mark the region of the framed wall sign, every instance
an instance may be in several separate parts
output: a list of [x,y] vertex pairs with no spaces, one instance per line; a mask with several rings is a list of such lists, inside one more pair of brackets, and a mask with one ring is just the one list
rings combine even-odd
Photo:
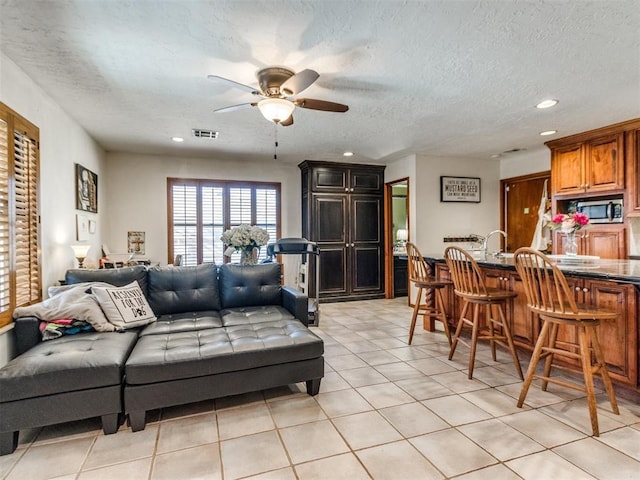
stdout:
[[462,177],[440,176],[440,202],[467,202],[480,203],[481,199],[480,194],[480,178],[474,177]]
[[79,164],[75,164],[76,190],[76,209],[97,214],[98,202],[98,179],[96,174]]

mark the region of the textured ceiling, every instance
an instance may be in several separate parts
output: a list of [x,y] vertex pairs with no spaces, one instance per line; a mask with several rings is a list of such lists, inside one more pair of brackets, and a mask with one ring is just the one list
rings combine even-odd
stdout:
[[[640,116],[640,4],[638,0],[478,1],[373,1],[294,1],[102,0],[64,1],[0,0],[0,50],[18,65],[107,150],[249,160],[273,159],[274,141],[277,133],[279,162],[298,162],[304,159],[342,160],[345,149],[356,153],[349,161],[385,162],[407,153],[484,159],[515,148],[540,149],[544,141]],[[268,65],[285,65],[296,71],[308,68],[320,72],[320,79],[299,96],[349,104],[347,114],[296,109],[294,126],[274,128],[255,108],[216,114],[213,109],[256,100],[250,93],[207,79],[207,75],[217,75],[256,86],[255,72]],[[213,129],[221,133],[216,141],[192,138],[191,128]],[[532,107],[544,98],[560,99],[558,107],[543,111]],[[539,137],[540,130],[557,129],[555,137]],[[170,141],[171,136],[184,136],[186,141],[179,145]]]

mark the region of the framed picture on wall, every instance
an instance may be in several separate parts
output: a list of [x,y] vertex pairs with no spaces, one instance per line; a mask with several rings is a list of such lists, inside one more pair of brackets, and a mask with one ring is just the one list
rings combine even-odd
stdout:
[[96,174],[88,169],[79,164],[75,164],[76,192],[76,209],[97,214],[98,208],[98,178]]
[[145,232],[139,231],[129,231],[127,239],[128,247],[128,253],[137,254],[145,254]]
[[76,214],[76,241],[85,241],[89,240],[89,220],[87,216],[82,214]]
[[441,195],[440,202],[467,202],[480,203],[480,178],[474,177],[462,177],[440,176],[440,191]]

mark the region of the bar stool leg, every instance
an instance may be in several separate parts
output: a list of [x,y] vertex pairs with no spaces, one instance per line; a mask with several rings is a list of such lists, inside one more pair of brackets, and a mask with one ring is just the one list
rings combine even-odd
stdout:
[[493,361],[495,362],[497,361],[496,352],[496,344],[494,338],[495,335],[492,309],[492,304],[485,304],[485,316],[487,324],[489,330],[490,342],[490,347]]
[[471,348],[469,360],[469,367],[468,378],[472,380],[476,353],[478,337],[479,327],[479,313],[480,305],[474,302],[473,307],[473,314],[472,333]]
[[410,326],[410,330],[409,335],[408,344],[411,345],[414,334],[416,323],[420,308],[420,304],[423,291],[421,287],[418,290],[417,297],[415,301],[412,318]]
[[442,297],[442,293],[440,288],[435,289],[435,304],[437,309],[439,313],[440,318],[443,324],[444,330],[448,340],[450,347],[452,343],[452,339],[448,323],[447,316],[444,304],[444,301]]
[[459,337],[461,333],[463,327],[464,321],[465,316],[469,306],[469,302],[465,299],[463,303],[463,306],[454,337],[452,343],[448,359],[451,361],[455,352]]
[[543,319],[542,327],[537,341],[534,348],[521,391],[517,404],[517,407],[521,408],[523,404],[536,372],[536,368],[541,356],[542,350],[546,341],[546,337],[549,330],[549,321]]
[[521,380],[525,380],[523,374],[511,332],[504,313],[502,304],[498,304],[497,306],[503,331],[507,341],[514,363],[517,372]]
[[613,412],[619,415],[619,410],[615,393],[614,388],[607,369],[603,353],[597,337],[597,329],[594,325],[589,327],[587,327],[590,334],[592,347],[596,356],[597,370],[600,374],[612,408]]
[[599,436],[599,431],[597,413],[597,406],[595,396],[595,392],[593,380],[593,370],[591,362],[591,356],[589,346],[589,336],[584,326],[581,325],[577,327],[579,340],[580,352],[583,374],[587,396],[587,400],[593,435],[595,436]]
[[[546,355],[545,364],[543,374],[544,378],[541,386],[541,390],[547,391],[548,385],[549,382],[545,379],[550,377],[550,376],[554,355],[553,351],[549,351]],[[556,348],[557,337],[558,333],[559,325],[556,323],[551,323],[549,333],[548,346],[552,349]]]

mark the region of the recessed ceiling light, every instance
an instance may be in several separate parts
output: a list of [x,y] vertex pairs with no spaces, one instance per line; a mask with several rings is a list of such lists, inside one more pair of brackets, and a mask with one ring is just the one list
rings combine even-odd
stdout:
[[558,100],[554,99],[548,99],[541,102],[536,105],[536,108],[540,109],[544,109],[552,107],[558,104],[559,102]]
[[499,154],[493,154],[492,153],[491,158],[499,158],[503,155]]
[[184,141],[184,138],[175,136],[176,137],[171,137],[171,140],[175,142],[179,143]]
[[345,151],[343,154],[343,156],[348,157],[350,157],[354,155],[354,153],[350,151]]
[[556,131],[558,130],[548,130],[547,131],[539,132],[541,133],[539,135],[543,136],[552,135],[558,132]]

